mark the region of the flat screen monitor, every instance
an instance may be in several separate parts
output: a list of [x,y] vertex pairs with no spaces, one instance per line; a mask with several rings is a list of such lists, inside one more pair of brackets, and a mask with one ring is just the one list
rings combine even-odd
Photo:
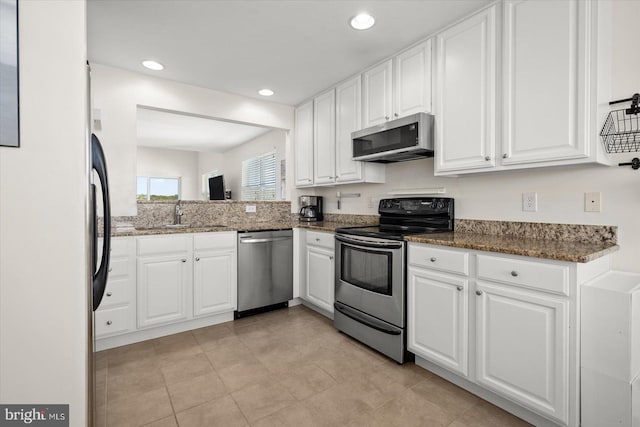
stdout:
[[209,184],[209,188],[210,200],[225,200],[225,191],[224,180],[223,175],[213,177],[209,178],[208,182]]

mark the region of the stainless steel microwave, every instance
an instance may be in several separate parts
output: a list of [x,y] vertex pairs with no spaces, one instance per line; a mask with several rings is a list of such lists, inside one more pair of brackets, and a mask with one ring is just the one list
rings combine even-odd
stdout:
[[434,116],[427,113],[419,113],[387,122],[382,124],[351,133],[353,148],[353,160],[386,163],[405,161],[428,157],[433,157],[434,143]]

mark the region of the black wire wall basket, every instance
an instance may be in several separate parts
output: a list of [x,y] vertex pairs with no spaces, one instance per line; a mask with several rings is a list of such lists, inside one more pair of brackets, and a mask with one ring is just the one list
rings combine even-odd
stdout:
[[617,153],[636,152],[640,151],[640,105],[640,94],[636,93],[632,98],[610,102],[609,105],[631,101],[631,106],[630,108],[611,111],[608,115],[600,134],[606,153]]

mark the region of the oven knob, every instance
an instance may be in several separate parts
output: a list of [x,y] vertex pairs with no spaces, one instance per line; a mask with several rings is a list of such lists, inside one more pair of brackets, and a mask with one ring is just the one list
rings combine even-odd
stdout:
[[437,204],[437,209],[443,209],[445,208],[445,204],[444,201],[439,201]]

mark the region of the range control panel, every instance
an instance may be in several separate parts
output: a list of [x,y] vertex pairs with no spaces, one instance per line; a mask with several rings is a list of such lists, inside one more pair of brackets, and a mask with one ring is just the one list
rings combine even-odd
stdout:
[[404,198],[382,199],[380,201],[378,210],[379,214],[384,215],[394,214],[395,215],[419,215],[423,216],[438,215],[447,215],[453,217],[454,205],[454,198],[432,197],[426,197],[424,198]]

